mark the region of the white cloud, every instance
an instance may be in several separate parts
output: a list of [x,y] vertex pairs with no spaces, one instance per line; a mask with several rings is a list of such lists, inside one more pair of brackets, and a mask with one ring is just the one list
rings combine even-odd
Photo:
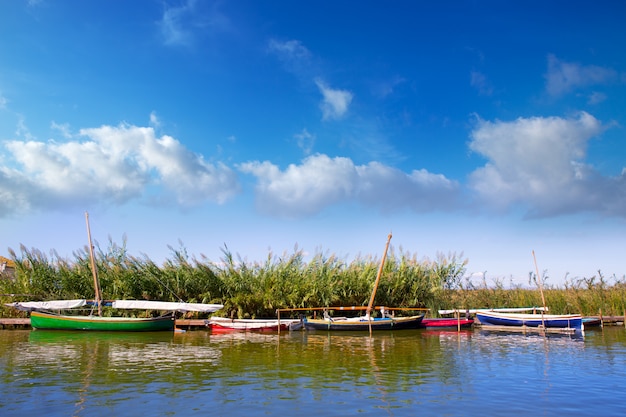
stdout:
[[159,128],[161,125],[160,119],[158,117],[155,111],[152,111],[150,114],[150,124],[152,127]]
[[588,102],[588,104],[593,105],[598,104],[606,100],[607,97],[606,94],[598,92],[594,92],[589,95]]
[[275,55],[282,64],[285,70],[299,78],[306,79],[308,82],[312,76],[311,74],[315,71],[313,63],[313,57],[311,52],[298,40],[280,41],[272,38],[267,45],[267,52]]
[[31,133],[27,125],[26,126],[26,121],[24,117],[20,115],[18,115],[17,127],[15,132],[15,136],[23,138],[26,140],[34,140],[35,138]]
[[471,86],[477,89],[480,95],[489,96],[493,94],[493,88],[491,84],[487,78],[483,73],[476,71],[472,71],[470,75],[470,82]]
[[283,61],[305,61],[311,58],[311,53],[299,40],[279,41],[275,39],[271,39],[268,43],[268,51],[274,53]]
[[166,5],[161,19],[158,23],[165,44],[169,46],[190,46],[194,43],[196,36],[209,30],[213,32],[226,31],[230,30],[231,26],[229,20],[218,10],[219,6],[219,2],[206,2],[194,0],[186,0],[176,7],[169,7]]
[[324,120],[337,119],[343,117],[348,110],[348,108],[353,98],[353,94],[345,90],[332,89],[329,87],[322,81],[318,79],[316,83],[323,96],[323,100],[320,106],[322,110]]
[[66,123],[62,124],[58,124],[52,120],[51,125],[51,129],[56,130],[60,132],[64,138],[71,138],[72,136],[69,124]]
[[591,86],[605,84],[617,81],[619,77],[615,70],[592,65],[585,66],[577,63],[571,63],[563,61],[550,54],[548,57],[548,69],[545,75],[547,92],[553,96],[560,96],[578,88]]
[[294,135],[295,140],[296,139],[298,147],[303,150],[306,155],[310,154],[313,148],[315,141],[316,137],[307,131],[307,129],[303,129],[300,133]]
[[290,164],[285,171],[270,162],[251,162],[239,165],[239,169],[258,178],[256,190],[257,205],[262,212],[278,216],[297,218],[318,213],[326,207],[336,204],[355,202],[387,212],[397,210],[411,209],[420,212],[453,207],[458,194],[458,184],[447,179],[442,175],[431,174],[424,170],[414,171],[409,174],[376,162],[365,165],[354,165],[351,159],[342,157],[331,158],[326,155],[317,155],[309,156],[299,165]]
[[0,207],[0,214],[9,212],[8,202],[20,203],[14,209],[27,208],[52,208],[88,202],[107,202],[121,204],[130,200],[145,197],[148,188],[157,190],[157,200],[167,200],[167,194],[173,195],[173,200],[182,205],[193,205],[208,201],[223,203],[239,191],[235,173],[223,164],[209,164],[201,157],[189,151],[177,140],[169,136],[156,137],[153,128],[124,125],[110,126],[80,130],[80,135],[88,139],[82,142],[70,141],[65,143],[14,140],[6,143],[6,147],[18,169],[0,165],[0,175],[3,179],[0,194],[8,198],[0,200],[5,208]]
[[406,79],[397,75],[389,79],[374,85],[373,92],[377,97],[384,98],[394,93],[397,87],[406,82]]
[[598,211],[605,214],[626,215],[626,177],[604,178],[585,162],[588,141],[605,130],[599,120],[582,111],[576,118],[543,117],[521,118],[511,122],[491,122],[479,120],[471,135],[470,149],[488,158],[488,163],[471,174],[469,185],[483,200],[488,207],[507,209],[517,204],[523,204],[532,216],[546,216],[583,211]]
[[191,12],[193,3],[189,2],[178,7],[165,8],[161,21],[159,22],[161,31],[166,45],[186,45],[190,43],[192,38],[191,32],[185,27],[184,21]]

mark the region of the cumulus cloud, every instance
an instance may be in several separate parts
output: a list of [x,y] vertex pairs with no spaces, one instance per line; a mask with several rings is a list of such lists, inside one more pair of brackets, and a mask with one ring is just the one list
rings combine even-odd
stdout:
[[300,165],[291,164],[284,171],[270,162],[250,162],[239,165],[240,171],[257,176],[256,198],[258,209],[267,214],[295,218],[316,214],[329,206],[353,201],[364,205],[376,207],[385,212],[396,210],[411,209],[420,212],[442,209],[448,209],[454,205],[458,192],[459,184],[440,175],[430,173],[424,170],[414,171],[409,174],[376,162],[365,165],[355,165],[351,159],[343,157],[330,158],[326,155],[318,154],[306,158]]
[[553,96],[559,96],[570,92],[578,88],[611,83],[619,80],[618,73],[613,69],[592,65],[584,65],[562,61],[551,54],[548,57],[548,68],[545,76],[547,93]]
[[185,206],[199,204],[206,201],[223,203],[239,191],[236,175],[231,169],[220,163],[212,164],[205,161],[203,157],[191,152],[172,136],[156,136],[153,128],[123,124],[118,126],[106,126],[80,130],[80,136],[87,139],[80,141],[71,141],[59,143],[54,141],[16,140],[6,142],[5,146],[14,162],[14,167],[0,166],[0,197],[4,208],[0,208],[0,215],[12,210],[54,208],[88,202],[105,202],[121,204],[133,199],[147,198],[148,190],[157,194],[150,197],[165,201],[171,194],[173,201]]
[[489,207],[506,209],[518,204],[525,206],[530,216],[547,216],[584,211],[599,211],[605,214],[626,216],[626,176],[611,178],[603,177],[591,166],[585,163],[588,141],[602,133],[605,129],[601,122],[588,113],[582,112],[573,118],[546,117],[520,118],[509,122],[479,120],[471,134],[470,149],[486,157],[489,163],[471,174],[469,185]]
[[333,89],[329,87],[321,80],[317,79],[316,83],[323,96],[323,100],[320,106],[322,110],[324,120],[335,119],[339,119],[345,115],[353,98],[353,94],[351,92],[344,90]]

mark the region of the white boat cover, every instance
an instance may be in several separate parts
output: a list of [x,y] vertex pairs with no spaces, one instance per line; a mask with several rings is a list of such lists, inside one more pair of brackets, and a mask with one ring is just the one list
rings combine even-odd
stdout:
[[208,312],[206,313],[214,312],[224,307],[220,304],[187,303],[181,302],[147,301],[145,300],[116,300],[112,302],[112,308],[125,309],[159,310],[169,311],[190,312]]
[[442,315],[452,314],[458,312],[462,313],[469,312],[470,314],[474,314],[478,312],[491,312],[489,311],[498,312],[514,312],[537,311],[548,311],[550,308],[538,307],[519,307],[517,308],[493,308],[471,309],[456,309],[442,310],[438,310],[439,314]]
[[61,310],[74,308],[81,307],[86,305],[86,299],[78,299],[74,300],[56,300],[37,302],[33,301],[29,302],[17,302],[4,304],[17,309],[22,311],[43,310]]

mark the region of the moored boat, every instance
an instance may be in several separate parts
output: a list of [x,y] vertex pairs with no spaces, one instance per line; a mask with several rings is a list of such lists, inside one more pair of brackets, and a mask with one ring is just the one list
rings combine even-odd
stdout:
[[206,326],[214,333],[219,333],[243,331],[270,332],[276,332],[280,330],[288,330],[291,324],[301,321],[297,319],[284,319],[280,320],[276,319],[232,319],[221,317],[212,317],[208,320],[206,320]]
[[106,317],[91,315],[87,316],[73,315],[62,315],[53,313],[38,311],[32,311],[30,315],[32,329],[53,330],[77,330],[100,331],[131,332],[173,331],[175,323],[173,315],[144,318]]
[[577,314],[560,315],[548,314],[534,314],[514,313],[491,311],[477,311],[476,316],[481,325],[488,326],[536,327],[551,328],[583,329],[583,319],[581,315]]
[[427,328],[468,328],[472,326],[475,320],[471,318],[423,318],[422,322],[420,327]]
[[602,327],[603,323],[602,324],[602,319],[597,317],[584,317],[583,320],[584,329],[597,327]]
[[418,315],[402,317],[385,317],[369,318],[365,316],[352,318],[335,318],[327,317],[319,319],[304,318],[304,326],[307,330],[356,331],[383,330],[391,330],[414,329],[418,329],[425,315]]

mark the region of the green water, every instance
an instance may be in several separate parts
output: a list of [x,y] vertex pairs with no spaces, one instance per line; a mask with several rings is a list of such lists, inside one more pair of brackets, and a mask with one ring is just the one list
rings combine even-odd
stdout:
[[[626,388],[626,331],[622,328],[608,328],[586,333],[584,337],[507,334],[487,334],[477,331],[449,332],[417,330],[364,334],[287,332],[280,335],[244,333],[213,335],[205,331],[195,331],[179,334],[165,332],[116,334],[42,331],[0,331],[0,416],[22,416],[26,413],[44,413],[48,416],[133,416],[147,414],[158,416],[221,415],[238,416],[261,415],[417,415],[471,416],[476,415],[598,415],[596,407],[602,406],[602,415],[625,415],[626,407],[612,399],[606,391],[622,394]],[[532,401],[521,401],[526,396],[534,397]],[[589,396],[580,402],[581,395]]]

